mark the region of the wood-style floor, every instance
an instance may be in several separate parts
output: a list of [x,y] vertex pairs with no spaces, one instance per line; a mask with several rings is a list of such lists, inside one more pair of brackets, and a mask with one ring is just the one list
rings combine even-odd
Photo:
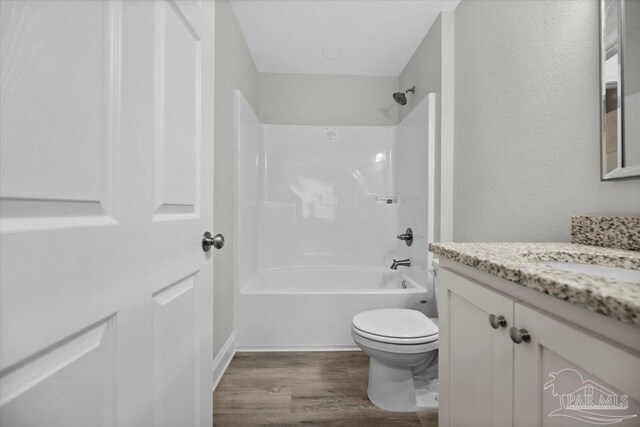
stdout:
[[361,352],[289,352],[261,353],[237,353],[213,394],[213,426],[298,425],[363,426],[437,426],[437,412],[398,414],[386,412],[375,407],[367,398],[368,356]]

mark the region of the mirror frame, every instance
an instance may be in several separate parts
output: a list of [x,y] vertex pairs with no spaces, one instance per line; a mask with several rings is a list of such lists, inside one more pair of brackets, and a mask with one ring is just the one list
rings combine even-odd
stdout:
[[618,51],[620,67],[618,75],[618,83],[619,93],[618,97],[619,109],[618,117],[619,123],[619,132],[617,144],[618,148],[618,154],[617,167],[608,173],[606,167],[606,126],[605,122],[606,100],[605,64],[606,60],[605,32],[606,18],[606,3],[611,0],[600,0],[600,26],[599,30],[600,58],[600,126],[601,133],[600,142],[600,157],[601,181],[617,180],[635,178],[640,178],[640,165],[625,166],[625,156],[624,158],[625,144],[624,107],[624,72],[623,68],[624,60],[624,22],[625,0],[613,0],[619,2],[618,31]]

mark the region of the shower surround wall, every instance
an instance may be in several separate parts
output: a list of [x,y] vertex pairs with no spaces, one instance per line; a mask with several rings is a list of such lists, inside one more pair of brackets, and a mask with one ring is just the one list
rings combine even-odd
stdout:
[[[386,307],[405,307],[427,311],[427,306],[420,301],[433,299],[431,277],[427,274],[428,238],[427,186],[426,166],[400,172],[396,170],[396,156],[428,165],[427,151],[429,104],[428,99],[400,126],[310,126],[262,124],[241,93],[236,92],[237,167],[236,244],[236,328],[240,349],[266,350],[355,348],[349,332],[351,317],[360,311]],[[410,225],[416,230],[416,242],[411,249],[395,238]],[[412,256],[414,264],[411,268],[397,271],[389,270],[392,258]]]
[[263,125],[264,151],[262,201],[260,215],[259,256],[261,269],[292,268],[315,266],[379,268],[390,262],[390,252],[395,247],[394,234],[397,221],[397,205],[384,203],[394,192],[392,162],[393,126],[349,127],[294,126],[288,125]]

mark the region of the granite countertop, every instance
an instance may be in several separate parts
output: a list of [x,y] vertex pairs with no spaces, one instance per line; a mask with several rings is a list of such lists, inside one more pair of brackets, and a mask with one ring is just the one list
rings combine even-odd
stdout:
[[555,297],[618,320],[640,327],[640,283],[602,278],[555,268],[534,261],[567,261],[640,270],[640,252],[570,243],[431,243],[428,249],[435,254],[447,258],[526,287]]

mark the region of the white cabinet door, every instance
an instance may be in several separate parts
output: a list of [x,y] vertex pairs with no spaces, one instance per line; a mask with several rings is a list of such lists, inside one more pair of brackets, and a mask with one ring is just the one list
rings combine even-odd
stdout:
[[202,233],[212,227],[213,181],[213,2],[201,1],[59,1],[1,0],[0,5],[0,263],[0,426],[211,426],[212,299],[212,260],[201,248]]
[[[640,426],[640,420],[636,414],[640,414],[640,356],[624,350],[585,331],[515,302],[515,326],[518,330],[523,329],[529,333],[530,341],[514,344],[514,426],[576,426],[612,424],[623,426]],[[622,406],[617,409],[602,409],[610,404]],[[626,399],[628,407],[623,407]]]
[[507,333],[508,327],[492,328],[488,319],[491,314],[504,316],[507,326],[511,326],[513,317],[513,302],[509,299],[461,276],[441,268],[437,276],[440,335],[439,371],[440,377],[440,406],[439,411],[440,425],[456,427],[473,426],[510,426],[512,422],[512,344]]

